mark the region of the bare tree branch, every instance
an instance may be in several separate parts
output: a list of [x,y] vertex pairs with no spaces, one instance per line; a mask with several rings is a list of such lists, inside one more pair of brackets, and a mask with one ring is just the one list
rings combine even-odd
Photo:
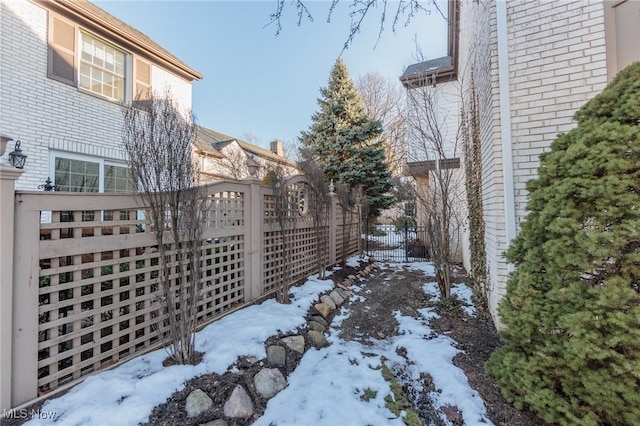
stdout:
[[158,329],[162,337],[166,331],[169,338],[169,355],[179,364],[193,363],[195,353],[195,332],[197,313],[197,304],[201,287],[201,274],[200,265],[202,236],[205,218],[205,197],[199,184],[200,170],[191,157],[192,144],[197,128],[194,117],[187,111],[181,111],[172,98],[170,91],[165,91],[164,96],[150,95],[149,100],[123,107],[123,144],[134,180],[138,182],[141,200],[150,224],[148,231],[153,233],[157,246],[160,267],[158,281],[160,290],[158,300],[163,311]]
[[386,79],[378,73],[368,73],[358,79],[357,86],[362,98],[367,115],[382,122],[383,133],[375,140],[384,144],[385,150],[385,157],[391,172],[396,176],[404,174],[406,165],[406,101],[404,92],[399,83],[395,80]]
[[[381,3],[381,11],[378,19],[379,29],[376,45],[384,33],[386,23],[391,19],[391,28],[394,34],[401,23],[406,28],[415,16],[420,13],[430,14],[432,8],[446,19],[446,16],[434,0],[401,0],[397,1],[391,0],[350,0],[348,16],[351,20],[349,30],[343,47],[343,51],[349,48],[355,38],[359,34],[363,24],[372,13],[372,9],[377,9]],[[276,0],[276,10],[269,15],[270,21],[267,25],[276,25],[276,36],[281,33],[283,14],[288,5],[286,0]],[[295,6],[297,13],[297,26],[301,25],[304,18],[313,23],[314,18],[306,6],[306,0],[294,0],[290,3]],[[331,22],[340,0],[332,0],[327,13],[327,22]],[[393,9],[389,5],[397,2],[394,13],[388,14]]]

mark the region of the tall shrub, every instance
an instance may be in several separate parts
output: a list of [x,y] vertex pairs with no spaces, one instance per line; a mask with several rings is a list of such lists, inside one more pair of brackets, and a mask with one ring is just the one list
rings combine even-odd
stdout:
[[542,156],[539,177],[528,184],[530,195],[529,214],[506,257],[518,267],[508,281],[507,293],[499,308],[506,328],[503,334],[505,345],[493,353],[486,367],[496,379],[504,395],[518,407],[527,406],[546,421],[561,424],[599,425],[640,424],[640,63],[635,63],[619,73],[606,89],[575,114],[578,127],[558,137],[547,154]]

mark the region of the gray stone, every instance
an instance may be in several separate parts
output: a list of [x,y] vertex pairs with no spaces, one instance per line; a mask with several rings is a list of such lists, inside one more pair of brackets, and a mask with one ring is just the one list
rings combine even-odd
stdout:
[[267,361],[272,364],[282,367],[285,366],[286,358],[286,351],[284,347],[275,345],[267,347]]
[[227,422],[225,420],[221,419],[218,419],[204,423],[202,423],[198,426],[228,426]]
[[343,290],[348,290],[348,287],[352,284],[350,280],[344,280],[342,283],[338,284],[338,287]]
[[[305,341],[303,336],[297,335],[295,336],[290,336],[281,339],[290,349],[304,355]],[[319,315],[318,318],[322,318]]]
[[326,327],[315,321],[311,321],[310,320],[309,325],[310,330],[317,331],[321,333],[323,333],[326,329]]
[[318,315],[313,315],[311,318],[312,321],[315,321],[322,325],[326,327],[328,327],[329,324],[328,323],[324,318]]
[[340,288],[338,288],[335,290],[344,300],[348,299],[347,292],[348,294],[349,290],[346,290],[346,291]]
[[337,309],[336,305],[332,299],[329,295],[322,295],[320,299],[322,303],[326,304],[327,305],[333,310]]
[[287,383],[280,370],[273,368],[272,369],[266,368],[257,373],[254,378],[254,383],[256,390],[262,398],[268,399],[274,396],[281,390],[286,387]]
[[234,389],[228,401],[224,405],[224,416],[232,418],[247,418],[253,415],[254,409],[254,405],[250,397],[242,386],[238,385]]
[[349,274],[348,279],[352,281],[353,284],[355,282],[358,281],[357,277],[354,275],[350,275]]
[[330,345],[329,344],[325,336],[321,333],[317,331],[311,330],[308,333],[309,337],[313,343],[315,347],[320,348],[326,347]]
[[212,400],[205,392],[200,389],[196,389],[189,394],[186,400],[186,405],[185,407],[188,417],[195,417],[207,411],[212,408],[213,404]]
[[339,306],[343,304],[344,302],[344,298],[335,290],[333,290],[329,295],[330,297],[336,305],[337,306]]
[[253,356],[248,356],[246,359],[247,362],[251,364],[255,364],[258,360],[257,357]]
[[329,306],[323,303],[319,303],[314,305],[314,307],[325,319],[331,314],[332,310]]

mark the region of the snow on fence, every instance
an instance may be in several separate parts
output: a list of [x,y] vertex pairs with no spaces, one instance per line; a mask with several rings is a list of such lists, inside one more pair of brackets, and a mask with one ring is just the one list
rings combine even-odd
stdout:
[[[2,409],[17,407],[53,390],[69,386],[92,372],[109,367],[163,344],[162,313],[157,299],[159,267],[158,250],[138,200],[133,194],[65,193],[17,191],[15,195],[15,211],[13,237],[12,285],[1,284],[0,301],[5,308],[9,297],[12,312],[1,317],[2,338],[6,349],[0,353],[0,362],[3,366]],[[218,182],[206,186],[207,219],[201,247],[202,257],[201,297],[198,302],[198,322],[202,326],[225,314],[269,295],[277,288],[280,268],[290,266],[292,284],[317,271],[315,257],[318,250],[327,250],[330,264],[338,261],[344,243],[342,215],[334,197],[329,227],[329,247],[317,247],[312,218],[307,215],[297,216],[295,225],[285,231],[290,235],[291,265],[283,265],[278,223],[274,218],[272,189],[255,180],[242,182]],[[357,251],[358,225],[350,226],[349,255]],[[298,175],[287,183],[293,187],[304,188],[305,179]],[[2,240],[7,236],[7,227],[1,226]]]

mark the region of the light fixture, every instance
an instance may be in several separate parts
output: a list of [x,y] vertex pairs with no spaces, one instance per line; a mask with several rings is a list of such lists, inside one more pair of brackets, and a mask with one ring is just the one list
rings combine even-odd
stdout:
[[21,143],[18,139],[15,144],[14,150],[9,155],[9,163],[16,168],[23,169],[26,161],[27,156],[23,154],[20,147]]
[[329,195],[331,196],[335,195],[335,187],[333,179],[331,179],[329,187]]

